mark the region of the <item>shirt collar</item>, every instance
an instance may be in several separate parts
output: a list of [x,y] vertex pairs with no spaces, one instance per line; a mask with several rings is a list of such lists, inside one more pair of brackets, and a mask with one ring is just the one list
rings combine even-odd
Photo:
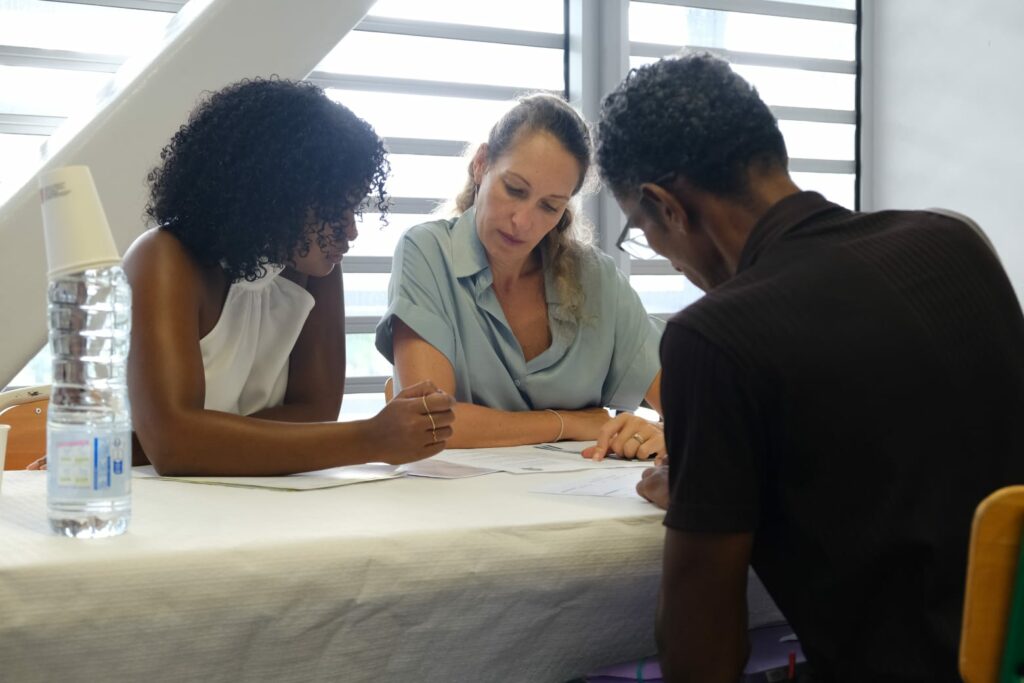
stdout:
[[459,278],[472,276],[489,267],[489,263],[486,253],[477,233],[475,222],[475,208],[471,207],[458,218],[451,230],[453,266],[455,276]]
[[809,219],[823,213],[835,211],[849,213],[847,209],[826,200],[821,194],[811,191],[803,191],[785,197],[770,207],[754,226],[742,251],[737,268],[738,273],[753,265],[763,252],[773,243],[783,235]]

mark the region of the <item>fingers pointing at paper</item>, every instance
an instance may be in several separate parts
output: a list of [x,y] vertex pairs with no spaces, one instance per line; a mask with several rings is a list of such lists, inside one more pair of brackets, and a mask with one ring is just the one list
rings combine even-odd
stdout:
[[635,415],[624,413],[615,417],[601,428],[596,445],[584,450],[583,456],[600,461],[610,453],[616,454],[627,458],[645,460],[655,458],[666,453],[664,435],[661,427]]

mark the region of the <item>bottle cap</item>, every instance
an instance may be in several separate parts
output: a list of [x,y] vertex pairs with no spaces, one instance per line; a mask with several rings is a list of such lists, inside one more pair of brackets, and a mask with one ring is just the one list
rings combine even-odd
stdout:
[[121,260],[88,166],[67,166],[44,172],[39,175],[39,184],[49,278],[119,264]]

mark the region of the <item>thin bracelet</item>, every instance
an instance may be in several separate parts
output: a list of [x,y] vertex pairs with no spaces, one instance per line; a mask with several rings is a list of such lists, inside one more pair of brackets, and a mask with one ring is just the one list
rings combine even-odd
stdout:
[[564,431],[564,421],[562,417],[558,412],[553,409],[544,409],[549,412],[550,412],[558,417],[560,425],[559,433],[555,440],[551,443],[553,443],[560,441],[563,435]]

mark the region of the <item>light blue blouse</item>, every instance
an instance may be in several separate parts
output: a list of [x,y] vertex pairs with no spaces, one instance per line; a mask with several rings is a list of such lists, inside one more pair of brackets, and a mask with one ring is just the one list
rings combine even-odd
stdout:
[[473,208],[456,220],[442,220],[416,225],[407,231],[396,248],[388,295],[389,307],[376,329],[376,348],[393,364],[392,319],[397,317],[450,360],[455,373],[456,400],[504,410],[575,409],[598,406],[631,411],[639,405],[659,370],[658,347],[664,323],[647,315],[638,296],[610,257],[594,248],[581,264],[581,281],[585,299],[578,323],[563,304],[545,261],[545,287],[552,346],[527,362],[492,287],[493,279],[485,251],[476,232]]

